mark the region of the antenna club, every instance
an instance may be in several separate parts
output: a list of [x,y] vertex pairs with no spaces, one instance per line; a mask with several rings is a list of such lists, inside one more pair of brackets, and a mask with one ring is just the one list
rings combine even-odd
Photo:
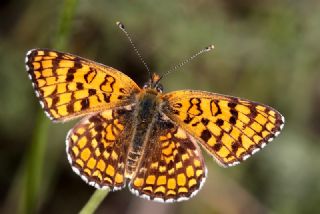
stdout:
[[181,67],[185,64],[189,62],[195,58],[202,54],[210,51],[214,49],[214,45],[210,45],[202,49],[198,52],[193,55],[187,59],[186,59],[166,72],[166,73],[161,76],[160,79],[161,79],[166,76],[173,71],[176,70]]
[[119,28],[124,29],[125,29],[124,25],[120,22],[118,21],[117,20],[116,24]]
[[206,51],[210,51],[214,49],[215,48],[214,45],[211,45],[205,48]]
[[125,34],[134,50],[138,56],[141,62],[143,63],[149,74],[151,80],[151,78],[152,74],[151,76],[150,70],[148,66],[143,59],[135,45],[131,38],[130,34],[126,31],[125,27],[121,22],[117,21],[116,23],[120,29]]

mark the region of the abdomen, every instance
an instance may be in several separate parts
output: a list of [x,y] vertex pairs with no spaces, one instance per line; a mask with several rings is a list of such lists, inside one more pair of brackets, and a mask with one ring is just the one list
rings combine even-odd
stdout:
[[134,114],[132,131],[132,136],[130,144],[127,155],[126,168],[125,174],[126,178],[131,179],[135,173],[144,154],[144,150],[149,140],[152,127],[153,127],[154,119],[157,113],[156,99],[156,95],[148,93],[143,93],[137,98],[138,104],[135,110]]

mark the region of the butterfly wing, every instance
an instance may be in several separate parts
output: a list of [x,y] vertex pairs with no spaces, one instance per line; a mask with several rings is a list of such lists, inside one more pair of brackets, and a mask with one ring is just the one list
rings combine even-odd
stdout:
[[65,121],[84,114],[127,105],[132,101],[131,95],[140,90],[136,83],[127,76],[117,70],[74,55],[50,50],[40,49],[35,49],[28,52],[26,58],[26,68],[32,81],[36,93],[44,110],[49,118],[56,121]]
[[193,136],[195,136],[200,143],[215,159],[219,164],[225,167],[235,165],[246,159],[262,148],[275,137],[279,134],[284,124],[284,117],[274,109],[268,106],[247,100],[203,91],[184,90],[169,93],[164,95],[163,99],[167,101],[163,108],[163,112],[172,120],[181,125],[181,127]]
[[83,118],[74,128],[69,131],[66,141],[66,150],[68,158],[73,170],[85,181],[91,185],[103,189],[108,187],[112,190],[118,190],[125,186],[125,179],[124,175],[125,171],[125,166],[126,154],[131,133],[130,129],[132,118],[132,110],[130,110],[130,105],[127,108],[108,110]]
[[152,133],[137,171],[129,184],[129,187],[132,192],[138,196],[151,200],[162,202],[170,202],[186,200],[195,195],[204,183],[206,176],[206,169],[202,155],[200,150],[194,139],[182,129],[173,123],[167,118],[166,119],[160,118],[155,125]]

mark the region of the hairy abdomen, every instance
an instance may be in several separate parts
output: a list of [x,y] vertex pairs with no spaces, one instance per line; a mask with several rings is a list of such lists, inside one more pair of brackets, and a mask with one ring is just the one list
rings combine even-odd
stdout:
[[156,96],[157,95],[145,92],[140,95],[137,99],[138,100],[138,104],[136,108],[134,113],[133,124],[133,132],[127,156],[126,169],[125,176],[131,179],[135,173],[138,167],[142,157],[144,153],[144,149],[149,140],[150,135],[151,131],[157,111],[156,100]]

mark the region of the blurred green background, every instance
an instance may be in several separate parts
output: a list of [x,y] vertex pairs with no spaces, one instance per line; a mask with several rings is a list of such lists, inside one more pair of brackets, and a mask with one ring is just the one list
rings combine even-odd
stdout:
[[301,1],[295,0],[242,0],[221,0],[145,1],[141,0],[129,1],[82,0],[48,1],[5,0],[0,2],[0,165],[0,213],[77,213],[85,204],[95,190],[86,184],[71,170],[65,154],[65,136],[76,121],[63,124],[54,124],[47,119],[41,109],[25,70],[24,59],[26,51],[33,48],[49,48],[72,53],[94,60],[121,70],[141,85],[147,80],[147,73],[123,34],[114,23],[119,20],[124,23],[151,69],[161,74],[198,50],[210,44],[216,47],[214,51],[200,57],[163,79],[164,90],[193,89],[204,90],[241,97],[267,104],[279,110],[286,118],[286,125],[281,135],[265,149],[239,166],[225,169],[220,167],[205,153],[209,174],[203,189],[190,201],[172,204],[161,204],[147,201],[132,195],[127,189],[109,194],[98,208],[97,213],[207,213],[320,213],[320,76],[320,2],[316,0]]

